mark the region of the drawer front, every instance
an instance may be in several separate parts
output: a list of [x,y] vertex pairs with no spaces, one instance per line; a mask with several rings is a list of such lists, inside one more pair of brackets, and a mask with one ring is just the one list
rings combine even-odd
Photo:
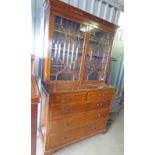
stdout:
[[104,109],[108,108],[109,109],[111,101],[109,100],[105,100],[107,101],[102,102],[82,104],[75,103],[71,104],[69,104],[63,105],[65,104],[59,105],[61,104],[53,105],[50,109],[49,116],[49,120],[54,120],[52,119],[60,118],[66,116],[68,116],[72,114],[75,114],[84,112],[97,109]]
[[112,98],[114,94],[114,90],[112,89],[106,89],[108,90],[98,91],[90,92],[89,91],[87,100],[90,101],[96,101],[96,102],[110,99]]
[[109,113],[108,109],[103,109],[105,110],[96,110],[92,112],[91,110],[91,112],[87,112],[83,114],[80,114],[74,115],[71,117],[67,117],[60,119],[52,120],[54,121],[49,121],[49,128],[48,133],[49,133],[61,132],[63,128],[63,130],[67,130],[71,128],[74,128],[79,126],[84,125],[92,121],[99,120],[103,119],[104,120],[108,119]]
[[96,121],[92,123],[85,125],[87,126],[80,127],[70,130],[56,134],[49,135],[47,139],[47,144],[46,149],[50,149],[66,145],[78,140],[86,137],[90,135],[94,134],[98,132],[102,132],[103,131],[105,127],[106,121],[102,120],[103,121]]
[[50,104],[64,104],[69,103],[82,102],[87,100],[87,93],[85,92],[81,93],[75,93],[61,94],[54,94],[50,96]]

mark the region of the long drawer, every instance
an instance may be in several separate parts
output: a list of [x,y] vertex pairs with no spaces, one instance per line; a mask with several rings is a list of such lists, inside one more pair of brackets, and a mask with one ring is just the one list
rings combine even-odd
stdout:
[[107,109],[103,109],[105,110],[98,110],[87,112],[86,113],[73,115],[72,117],[68,116],[70,117],[65,117],[60,119],[56,119],[52,121],[49,121],[48,129],[48,134],[57,132],[61,132],[63,130],[67,130],[71,128],[74,128],[79,126],[84,125],[92,121],[99,120],[105,120],[107,119],[109,115],[109,110]]
[[56,134],[52,135],[54,134],[48,136],[47,140],[47,144],[46,149],[53,149],[57,147],[60,147],[64,145],[70,144],[78,140],[86,137],[90,135],[95,134],[95,133],[104,131],[105,127],[106,121],[102,120],[98,121],[96,121],[81,127],[80,127],[70,130]]
[[112,89],[107,89],[100,91],[96,91],[88,92],[88,95],[87,100],[90,101],[100,101],[107,100],[112,98],[114,94],[114,90]]
[[65,104],[59,105],[61,104],[53,105],[50,109],[49,116],[49,120],[54,120],[52,119],[60,118],[65,116],[69,116],[71,114],[75,114],[84,112],[97,109],[104,109],[109,108],[111,101],[109,100],[105,100],[107,101],[99,102],[90,103],[82,104],[75,103],[69,104]]
[[49,100],[50,104],[59,104],[74,103],[78,102],[82,103],[82,102],[87,100],[87,93],[85,92],[81,92],[77,93],[73,93],[59,94],[54,94],[50,95],[50,99]]

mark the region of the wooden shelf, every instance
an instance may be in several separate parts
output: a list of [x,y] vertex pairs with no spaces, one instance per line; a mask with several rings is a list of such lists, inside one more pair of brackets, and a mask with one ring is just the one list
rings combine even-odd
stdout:
[[[50,66],[55,67],[62,67],[63,68],[67,66],[59,65],[53,65],[53,64]],[[80,67],[81,66],[77,67],[75,65],[74,69],[75,68],[79,69]],[[72,67],[73,69],[73,66]]]
[[[91,41],[95,43],[97,43],[101,45],[106,46],[105,41],[106,40],[102,41],[91,39],[89,37],[89,41]],[[66,34],[69,36],[74,36],[75,37],[84,39],[84,36],[81,36],[73,34]],[[65,31],[64,33],[63,31],[54,29],[54,32],[57,32],[65,35]]]
[[[73,34],[66,34],[69,36],[74,36],[75,37],[84,39],[84,36],[77,35]],[[54,32],[57,32],[65,35],[66,33],[65,32],[60,30],[54,29]]]

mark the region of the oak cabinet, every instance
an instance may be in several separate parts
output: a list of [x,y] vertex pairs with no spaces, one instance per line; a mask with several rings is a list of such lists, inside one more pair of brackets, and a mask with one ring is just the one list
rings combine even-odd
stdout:
[[98,133],[104,133],[106,130],[106,122],[108,118],[109,110],[111,104],[111,100],[114,94],[114,88],[105,84],[110,54],[115,31],[117,26],[90,14],[68,5],[62,2],[54,0],[47,0],[44,2],[45,10],[44,53],[44,67],[42,85],[42,94],[41,127],[40,131],[44,147],[44,154],[49,155],[53,152],[63,147]]

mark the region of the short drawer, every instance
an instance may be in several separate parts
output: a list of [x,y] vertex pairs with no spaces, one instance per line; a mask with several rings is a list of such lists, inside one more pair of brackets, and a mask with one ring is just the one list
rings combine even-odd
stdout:
[[98,121],[92,122],[84,126],[83,126],[76,128],[63,132],[56,134],[54,134],[48,135],[47,140],[47,148],[45,149],[51,149],[67,145],[68,144],[70,144],[83,138],[85,138],[89,136],[89,135],[96,134],[96,133],[104,131],[106,122],[105,120],[102,120]]
[[61,129],[66,130],[67,130],[71,128],[73,128],[84,125],[92,121],[99,120],[103,119],[104,120],[108,119],[109,113],[108,109],[100,110],[101,109],[97,110],[96,110],[88,112],[81,114],[74,115],[71,117],[67,117],[59,119],[56,119],[52,121],[49,121],[48,132],[49,133],[61,132],[63,130]]
[[100,101],[106,100],[110,99],[108,100],[112,99],[112,98],[114,94],[114,90],[112,89],[105,89],[107,90],[97,91],[89,92],[88,95],[87,100],[90,101],[97,101],[95,102]]
[[87,100],[87,93],[85,92],[81,92],[83,93],[74,93],[60,94],[54,94],[50,95],[50,104],[64,104],[69,103],[82,102]]
[[52,107],[50,109],[49,116],[49,120],[60,118],[66,116],[68,116],[72,114],[82,113],[88,111],[98,109],[109,109],[111,101],[109,100],[105,100],[107,101],[99,102],[90,103],[80,104],[76,103],[68,104],[60,104],[52,105]]

